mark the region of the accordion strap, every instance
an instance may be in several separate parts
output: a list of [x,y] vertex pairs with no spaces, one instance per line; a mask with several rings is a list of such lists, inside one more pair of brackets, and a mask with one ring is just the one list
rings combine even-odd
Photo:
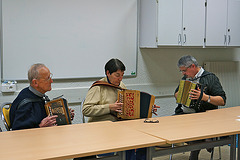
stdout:
[[201,108],[201,102],[205,88],[205,85],[200,84],[198,84],[202,86],[201,87],[200,91],[201,89],[200,95],[198,99],[195,104],[195,108],[196,112],[198,109],[200,112]]
[[95,81],[90,88],[91,88],[98,85],[102,85],[109,86],[122,90],[123,90],[125,89],[119,86],[114,85],[104,81]]

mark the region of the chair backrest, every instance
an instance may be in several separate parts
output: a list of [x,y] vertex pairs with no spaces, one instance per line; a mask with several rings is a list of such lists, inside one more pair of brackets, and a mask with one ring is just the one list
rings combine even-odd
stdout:
[[2,116],[1,114],[2,120],[8,132],[9,131],[11,130],[10,118],[9,114],[10,108],[12,104],[13,103],[8,102],[1,104]]
[[87,122],[87,117],[84,116],[82,112],[83,105],[85,100],[85,98],[84,98],[81,103],[80,107],[80,111],[82,118],[82,122],[85,123]]

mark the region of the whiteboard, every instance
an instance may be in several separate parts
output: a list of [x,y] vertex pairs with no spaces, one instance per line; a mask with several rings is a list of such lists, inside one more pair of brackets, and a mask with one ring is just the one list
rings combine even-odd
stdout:
[[105,75],[104,70],[104,66],[107,61],[112,58],[118,58],[125,64],[126,68],[125,75],[135,75],[137,63],[137,0],[2,0],[2,80],[23,80],[27,79],[27,71],[32,64],[37,63],[44,63],[51,71],[56,79],[75,78],[82,78],[101,77]]

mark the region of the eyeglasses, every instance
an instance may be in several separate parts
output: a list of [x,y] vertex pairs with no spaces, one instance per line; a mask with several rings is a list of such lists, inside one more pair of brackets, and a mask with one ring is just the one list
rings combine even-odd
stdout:
[[51,72],[49,76],[47,79],[43,78],[39,78],[42,79],[44,79],[46,81],[50,81],[52,79],[53,75]]
[[185,68],[187,69],[178,71],[182,73],[185,72],[183,73],[187,72],[188,69],[191,68],[192,65],[189,66]]
[[47,80],[48,82],[51,78],[52,80],[53,75],[51,72],[50,75],[48,79]]

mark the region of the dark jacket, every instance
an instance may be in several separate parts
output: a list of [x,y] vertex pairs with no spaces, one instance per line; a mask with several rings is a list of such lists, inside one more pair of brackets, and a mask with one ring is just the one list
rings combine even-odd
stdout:
[[[47,116],[44,106],[45,102],[43,98],[36,95],[28,89],[30,88],[28,87],[24,89],[19,93],[19,94],[12,104],[10,111],[10,119],[11,125],[13,130],[23,129],[34,128],[38,128],[41,121]],[[19,107],[19,103],[22,102],[23,99],[27,99],[26,98],[38,100],[37,102],[30,102],[26,104]]]

